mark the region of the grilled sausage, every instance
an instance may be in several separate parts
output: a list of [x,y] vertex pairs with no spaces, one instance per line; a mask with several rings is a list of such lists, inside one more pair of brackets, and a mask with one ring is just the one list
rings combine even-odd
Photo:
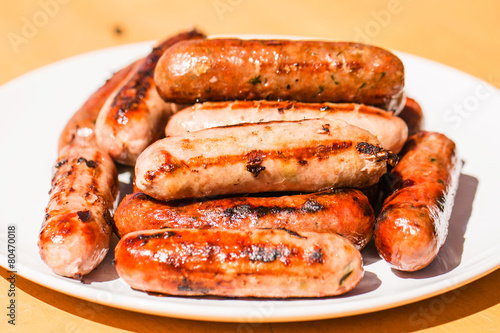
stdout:
[[446,239],[449,221],[461,167],[461,162],[457,159],[454,142],[442,134],[433,132],[419,132],[410,138],[403,149],[404,155],[396,167],[392,170],[395,180],[393,184],[394,192],[385,200],[380,214],[377,219],[374,234],[375,244],[379,253],[393,268],[404,271],[415,271],[426,267],[435,257]]
[[204,229],[164,229],[158,230],[142,231],[131,233],[122,238],[115,249],[116,267],[119,276],[134,289],[173,295],[213,295],[231,297],[264,297],[268,298],[303,297],[317,297],[338,295],[353,289],[363,277],[362,259],[358,250],[347,239],[334,234],[307,232],[299,233],[283,230],[255,230],[247,231]]
[[110,157],[97,147],[94,124],[99,111],[109,96],[131,72],[137,63],[133,63],[113,75],[103,86],[93,93],[67,123],[59,138],[59,155],[55,165],[49,202],[46,211],[45,219],[38,238],[38,245],[42,259],[55,273],[64,276],[80,279],[99,265],[109,249],[109,242],[112,231],[111,211],[118,192],[118,180],[116,167]]
[[164,41],[154,48],[151,53],[140,61],[126,81],[111,94],[101,110],[97,119],[96,128],[97,141],[102,149],[108,152],[115,161],[123,164],[134,165],[138,155],[150,144],[160,138],[163,134],[163,130],[170,115],[175,111],[177,106],[163,101],[157,93],[153,77],[153,72],[159,58],[164,51],[176,43],[183,40],[204,38],[203,33],[193,30],[188,32],[179,34]]
[[346,188],[311,194],[265,197],[236,197],[213,200],[208,200],[192,203],[185,201],[166,202],[158,201],[140,192],[127,195],[122,201],[115,212],[114,219],[117,233],[121,238],[128,233],[135,231],[165,228],[230,229],[243,230],[259,228],[283,228],[299,232],[307,231],[336,233],[347,238],[359,249],[363,248],[371,238],[374,224],[374,214],[367,197],[358,190]]
[[82,145],[75,143],[65,146],[60,153],[55,168],[55,172],[50,193],[50,200],[46,210],[45,220],[40,233],[38,243],[41,257],[50,268],[57,274],[78,279],[93,270],[104,258],[109,248],[109,242],[112,231],[112,221],[111,212],[118,189],[118,184],[116,167],[110,157],[96,147]]
[[269,40],[208,39],[179,43],[165,52],[160,59],[155,71],[155,82],[161,97],[170,102],[191,104],[196,102],[234,100],[295,100],[305,102],[354,102],[387,107],[395,101],[401,101],[404,82],[404,66],[398,57],[386,50],[373,46],[349,42]]
[[158,141],[147,148],[138,158],[135,170],[137,189],[159,200],[170,200],[193,197],[202,197],[227,194],[290,191],[316,192],[333,187],[364,187],[374,184],[385,173],[387,161],[396,155],[379,147],[378,140],[368,132],[339,120],[327,120],[316,119],[291,122],[274,122],[242,125],[208,129],[191,133],[185,136],[168,137]]
[[408,129],[408,136],[411,136],[423,130],[424,126],[424,115],[422,110],[418,102],[417,103],[414,99],[407,97],[405,105],[403,109],[398,115],[407,125]]
[[284,101],[280,102],[270,101],[236,101],[232,102],[211,102],[199,103],[182,110],[171,117],[165,130],[167,136],[181,135],[186,132],[190,132],[212,127],[232,125],[243,123],[252,123],[274,121],[283,121],[319,118],[330,119],[339,119],[367,130],[376,136],[383,148],[398,153],[407,139],[407,127],[404,121],[390,112],[361,104],[307,103]]
[[115,73],[104,85],[94,92],[80,108],[74,114],[67,123],[60,135],[58,146],[58,151],[60,151],[67,145],[74,143],[78,143],[84,145],[95,145],[95,123],[98,115],[102,107],[111,93],[119,86],[123,84],[123,80],[128,76],[133,69],[136,63],[133,63],[128,66]]

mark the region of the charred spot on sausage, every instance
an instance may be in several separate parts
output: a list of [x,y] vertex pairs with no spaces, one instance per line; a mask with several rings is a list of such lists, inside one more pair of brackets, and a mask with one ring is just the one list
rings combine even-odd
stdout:
[[275,248],[267,249],[264,247],[257,245],[252,245],[249,250],[246,251],[248,255],[249,260],[252,261],[257,261],[267,263],[275,261],[277,259],[282,256],[282,254],[279,250]]
[[248,163],[246,167],[246,170],[253,174],[254,177],[257,177],[260,173],[266,169],[265,167],[261,165],[262,162],[265,156],[265,154],[260,150],[253,150],[249,152],[246,156]]
[[86,211],[78,211],[77,213],[78,217],[81,222],[85,222],[89,220],[91,216],[91,214],[89,210],[84,210]]
[[91,168],[95,168],[97,167],[97,163],[96,162],[92,160],[88,160],[83,157],[79,157],[77,161],[77,164],[81,164],[83,162],[85,163],[87,167]]
[[369,155],[369,157],[374,159],[378,162],[387,161],[391,166],[395,166],[399,160],[398,156],[391,151],[385,149],[378,146],[373,145],[366,142],[361,142],[356,145],[357,151],[363,154]]
[[69,160],[65,159],[60,161],[55,165],[55,168],[59,168],[68,162],[68,161]]
[[321,248],[315,248],[315,250],[309,255],[308,260],[310,264],[318,263],[322,264],[324,263],[324,259],[323,255],[322,250]]
[[315,200],[311,198],[304,203],[300,209],[302,212],[307,213],[316,213],[320,211],[325,209],[326,208]]

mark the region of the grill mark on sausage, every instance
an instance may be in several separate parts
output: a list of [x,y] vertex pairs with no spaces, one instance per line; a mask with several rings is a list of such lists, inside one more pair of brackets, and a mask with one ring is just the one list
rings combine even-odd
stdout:
[[187,33],[178,35],[177,38],[171,38],[166,40],[158,46],[154,47],[150,53],[144,59],[136,72],[118,92],[113,99],[111,106],[111,110],[107,117],[115,120],[117,124],[124,125],[128,123],[128,118],[130,113],[136,113],[141,114],[148,111],[144,99],[148,91],[154,84],[154,71],[157,63],[162,54],[170,47],[178,41],[186,39],[202,38],[205,35],[195,30],[193,30]]
[[301,211],[305,213],[309,213],[313,214],[321,211],[325,209],[326,208],[315,200],[311,198],[309,198],[302,206],[300,209]]
[[320,263],[318,264],[323,264],[325,260],[324,259],[322,249],[318,247],[316,247],[313,252],[309,255],[308,260],[309,263],[311,264]]
[[[259,151],[259,155],[262,159],[261,163],[268,159],[274,159],[287,160],[294,159],[300,161],[307,160],[313,158],[318,158],[318,160],[324,160],[335,154],[337,154],[349,149],[354,144],[350,141],[327,140],[319,142],[312,142],[306,147],[302,147],[277,150]],[[162,159],[164,162],[154,170],[147,170],[144,177],[146,181],[152,181],[158,174],[169,174],[181,168],[195,169],[201,167],[203,168],[248,162],[250,153],[237,155],[226,155],[214,157],[210,157],[198,156],[182,162],[178,161],[168,151],[161,151]],[[248,171],[257,175],[266,168],[258,164],[247,164]],[[264,168],[260,170],[257,169]]]

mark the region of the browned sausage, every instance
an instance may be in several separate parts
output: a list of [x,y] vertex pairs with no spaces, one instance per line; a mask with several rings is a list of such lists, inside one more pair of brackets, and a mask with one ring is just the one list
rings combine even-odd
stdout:
[[312,119],[293,122],[274,122],[213,128],[159,140],[147,148],[138,158],[135,170],[136,186],[143,192],[159,200],[169,200],[230,194],[289,191],[312,192],[341,187],[355,187],[360,188],[374,184],[386,171],[387,161],[396,155],[379,147],[379,142],[372,134],[360,128],[339,120]]
[[393,193],[385,200],[382,210],[377,219],[374,234],[375,244],[380,255],[394,268],[405,271],[415,271],[426,267],[436,256],[447,236],[448,224],[453,204],[462,162],[457,159],[454,142],[442,134],[433,132],[420,132],[410,138],[403,149],[404,154],[397,166],[391,171],[395,177]]
[[404,83],[404,66],[398,57],[386,50],[373,46],[349,42],[269,40],[208,39],[179,43],[165,52],[160,59],[155,71],[155,82],[160,94],[165,100],[177,103],[189,103],[209,101],[266,99],[271,100],[295,100],[305,102],[353,102],[387,106],[396,100],[401,100]]
[[163,130],[169,117],[177,107],[173,104],[164,102],[157,93],[153,77],[153,73],[158,60],[162,53],[177,42],[184,40],[204,38],[203,34],[195,29],[188,32],[182,33],[167,39],[154,48],[144,59],[139,60],[138,64],[123,84],[114,91],[103,106],[97,119],[96,128],[96,137],[101,149],[107,151],[114,160],[123,164],[134,165],[138,155],[150,144],[160,138],[163,134]]
[[120,240],[115,249],[116,269],[120,277],[134,289],[174,295],[213,295],[231,297],[318,297],[342,294],[354,288],[360,281],[363,275],[362,259],[358,250],[347,239],[335,234],[307,232],[297,233],[284,230],[252,230],[248,231],[205,229],[165,229],[159,230],[140,231],[128,234]]
[[124,198],[115,212],[114,218],[117,234],[121,237],[130,232],[144,230],[166,228],[194,228],[205,229],[209,228],[228,229],[283,228],[297,232],[308,231],[337,233],[347,238],[359,249],[363,248],[371,238],[374,224],[374,213],[367,198],[359,190],[344,188],[324,192],[308,194],[266,197],[235,197],[204,201],[194,203],[187,201],[164,202],[156,200],[140,192],[131,194]]
[[328,119],[339,119],[364,129],[375,135],[383,148],[390,150],[395,153],[399,152],[407,139],[407,127],[404,121],[390,112],[377,108],[361,104],[349,103],[305,103],[290,101],[232,101],[230,102],[213,102],[197,103],[178,112],[171,117],[165,129],[165,135],[170,136],[178,135],[207,128],[232,125],[243,123],[253,123],[275,121],[290,121],[319,118]]

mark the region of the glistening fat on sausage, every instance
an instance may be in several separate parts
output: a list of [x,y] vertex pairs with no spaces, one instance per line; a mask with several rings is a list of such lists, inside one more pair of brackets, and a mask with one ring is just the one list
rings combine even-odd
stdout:
[[392,170],[395,180],[393,184],[394,191],[384,202],[382,210],[377,219],[374,234],[375,244],[379,253],[393,268],[404,271],[414,271],[424,268],[434,260],[447,237],[449,221],[459,178],[462,163],[457,157],[454,142],[442,134],[433,132],[419,132],[410,138],[403,149],[403,156],[397,166]]
[[181,42],[166,51],[161,57],[155,70],[155,82],[160,94],[166,101],[191,104],[196,102],[234,100],[293,100],[305,102],[354,102],[380,106],[395,112],[404,102],[403,90],[404,84],[404,66],[398,57],[386,50],[374,46],[350,42],[269,40],[208,39],[202,40]]
[[120,240],[115,249],[115,267],[120,277],[134,289],[173,295],[212,295],[230,297],[264,297],[268,298],[305,297],[317,297],[339,295],[353,289],[360,281],[363,275],[362,258],[358,250],[346,239],[335,234],[307,232],[298,233],[284,230],[227,230],[163,229],[129,233]]
[[196,203],[191,200],[177,201],[158,201],[140,192],[127,195],[116,209],[114,217],[116,232],[121,237],[135,231],[165,228],[227,229],[242,230],[261,228],[283,228],[298,232],[308,231],[334,233],[344,236],[348,239],[359,249],[363,248],[371,238],[375,219],[372,208],[366,196],[358,190],[346,188],[315,193],[303,194],[250,197],[252,196],[222,198],[213,200],[202,200]]
[[386,164],[397,156],[391,152],[380,148],[378,140],[369,132],[339,120],[327,120],[318,119],[292,122],[275,122],[252,124],[206,129],[183,136],[169,137],[158,141],[150,146],[139,156],[135,169],[137,189],[159,200],[167,200],[228,194],[288,191],[314,192],[336,187],[356,187],[360,188],[374,184],[386,171]]

